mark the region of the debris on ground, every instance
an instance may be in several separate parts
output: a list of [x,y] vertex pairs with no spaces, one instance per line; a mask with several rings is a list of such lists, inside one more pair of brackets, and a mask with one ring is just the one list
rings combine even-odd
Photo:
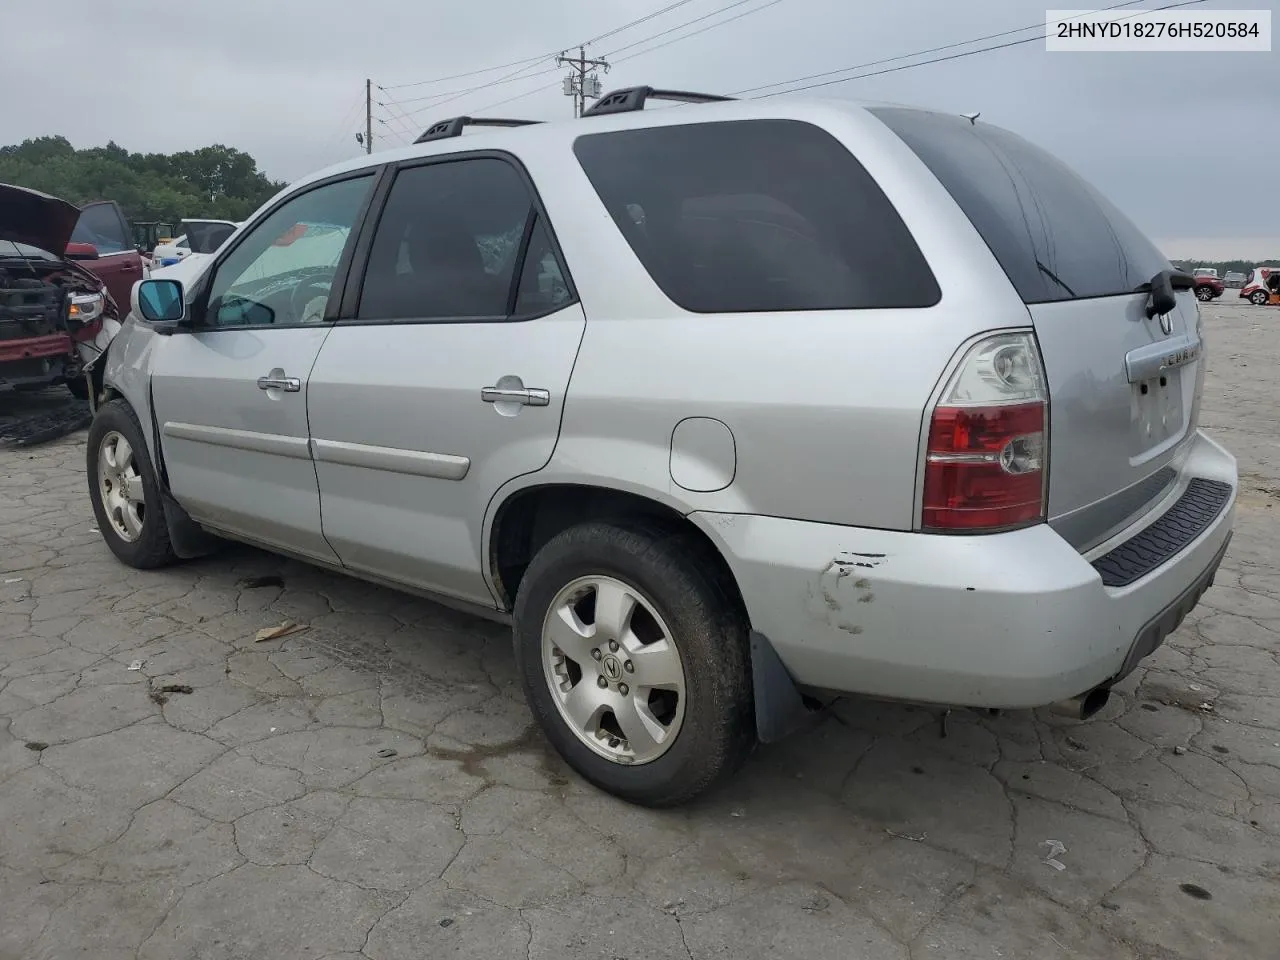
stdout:
[[927,839],[927,833],[922,833],[917,835],[897,832],[889,829],[885,829],[886,834],[894,838],[906,840],[913,842],[922,842]]
[[1175,745],[1173,748],[1173,754],[1180,756],[1187,754],[1187,748],[1182,745]]
[[9,416],[0,415],[0,443],[19,447],[32,446],[57,439],[88,426],[92,419],[87,403],[70,399],[55,406],[46,406],[31,412],[21,411]]
[[1057,840],[1046,840],[1041,842],[1041,846],[1047,846],[1048,850],[1046,856],[1042,858],[1041,862],[1052,867],[1058,871],[1065,871],[1066,865],[1056,858],[1061,854],[1065,853],[1067,849],[1061,841]]
[[376,756],[383,758],[388,758],[395,757],[398,753],[395,749],[389,748],[383,748],[376,751]]
[[289,620],[285,620],[279,625],[258,630],[255,636],[255,642],[263,642],[278,639],[308,629],[307,625],[301,625]]
[[166,684],[159,688],[159,693],[166,693],[189,694],[193,693],[193,686],[186,684]]
[[271,587],[283,588],[285,585],[283,577],[276,574],[267,575],[243,578],[237,582],[237,587],[241,589],[255,589]]
[[128,665],[127,669],[130,671],[140,671],[145,664],[145,660],[141,659],[135,659]]
[[23,581],[23,578],[17,577],[19,578],[8,578],[4,580],[4,585],[9,585],[19,583]]
[[29,741],[24,744],[26,749],[36,752],[40,752],[48,748],[49,744],[44,742],[36,741]]

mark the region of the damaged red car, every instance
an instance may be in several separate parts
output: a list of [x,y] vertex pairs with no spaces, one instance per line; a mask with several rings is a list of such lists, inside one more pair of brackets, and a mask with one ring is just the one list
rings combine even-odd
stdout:
[[69,202],[25,188],[0,183],[0,391],[37,389],[63,383],[78,397],[87,398],[90,388],[83,369],[100,354],[119,327],[120,312],[117,305],[143,273],[140,255],[114,235],[127,236],[118,206],[106,201],[79,208]]

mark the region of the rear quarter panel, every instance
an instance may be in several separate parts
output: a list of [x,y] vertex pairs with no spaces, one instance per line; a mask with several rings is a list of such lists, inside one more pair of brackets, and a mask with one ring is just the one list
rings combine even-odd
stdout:
[[[615,225],[566,142],[540,144],[535,134],[521,157],[539,186],[587,313],[588,324],[569,390],[559,444],[546,469],[503,488],[491,509],[521,484],[587,483],[643,493],[680,510],[761,514],[890,529],[911,529],[923,409],[956,348],[978,330],[1030,325],[1028,314],[979,236],[937,181],[899,140],[875,119],[858,108],[794,105],[766,115],[757,104],[716,106],[714,119],[792,118],[820,125],[850,149],[893,202],[934,272],[943,296],[936,306],[924,309],[707,315],[687,312],[673,304],[655,285]],[[718,418],[732,430],[737,462],[733,482],[717,492],[693,492],[679,487],[670,476],[671,441],[674,427],[687,417]],[[705,107],[675,108],[646,120],[653,124],[712,119]],[[605,117],[593,119],[589,132],[608,130],[627,121]]]

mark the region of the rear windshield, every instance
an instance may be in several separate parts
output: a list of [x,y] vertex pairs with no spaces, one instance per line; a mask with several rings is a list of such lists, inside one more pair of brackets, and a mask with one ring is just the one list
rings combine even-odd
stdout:
[[810,124],[786,120],[748,120],[678,125],[586,135],[575,140],[574,152],[601,200],[645,268],[667,297],[686,310],[703,313],[926,307],[938,302],[941,291],[911,235],[877,184],[848,150],[826,132]]
[[870,111],[894,131],[935,175],[979,231],[1026,304],[1129,294],[1171,264],[1128,218],[1075,173],[1042,149],[1004,130],[960,117],[906,108],[874,108]]

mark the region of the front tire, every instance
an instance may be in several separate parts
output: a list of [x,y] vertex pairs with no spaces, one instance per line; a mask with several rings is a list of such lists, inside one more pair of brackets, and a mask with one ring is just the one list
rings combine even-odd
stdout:
[[1197,299],[1202,302],[1208,302],[1214,299],[1214,293],[1212,289],[1207,286],[1197,287],[1196,294]]
[[655,807],[673,806],[693,798],[736,770],[755,742],[747,625],[697,542],[659,528],[591,522],[564,531],[539,550],[521,581],[515,606],[514,638],[517,666],[530,707],[549,740],[575,771],[600,788],[633,803]]
[[99,409],[90,427],[86,458],[89,493],[99,530],[106,544],[121,562],[138,569],[153,569],[173,563],[177,558],[170,542],[159,483],[148,452],[143,431],[131,407],[123,399],[115,399]]

